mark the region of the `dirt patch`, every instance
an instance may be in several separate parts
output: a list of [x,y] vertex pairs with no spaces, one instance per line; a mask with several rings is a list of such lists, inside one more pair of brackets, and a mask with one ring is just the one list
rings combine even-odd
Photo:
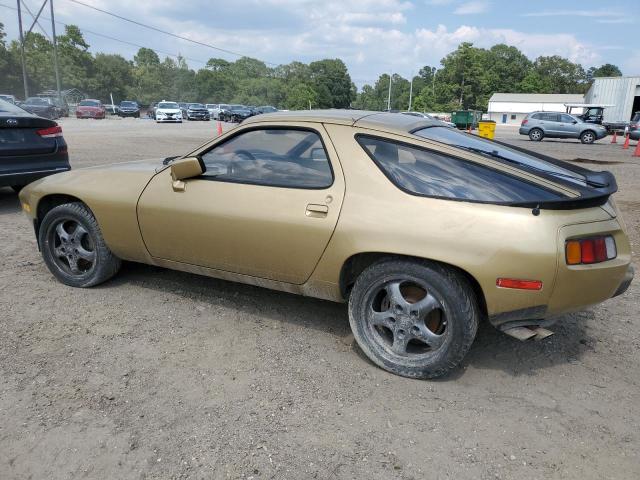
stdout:
[[[147,266],[128,263],[114,280],[94,289],[72,289],[56,282],[41,261],[32,232],[11,189],[0,190],[0,477],[12,479],[238,479],[415,479],[430,478],[475,479],[633,479],[640,470],[640,289],[636,281],[627,294],[577,314],[561,316],[549,340],[521,344],[484,324],[463,366],[442,381],[415,381],[388,374],[370,364],[352,343],[345,306]],[[74,167],[127,160],[183,154],[215,134],[214,122],[159,125],[146,120],[62,120]],[[638,252],[640,208],[640,170],[624,162],[629,155],[607,144],[599,147],[598,160],[611,159],[621,189],[617,197],[629,229],[634,252]],[[542,142],[527,146],[561,158],[595,157],[590,146],[567,142]],[[516,142],[519,137],[498,130],[499,139]]]

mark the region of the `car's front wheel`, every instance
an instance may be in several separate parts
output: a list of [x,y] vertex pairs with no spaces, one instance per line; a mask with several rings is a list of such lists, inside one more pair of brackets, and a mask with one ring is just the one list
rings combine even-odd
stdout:
[[541,129],[537,128],[533,128],[535,129],[530,130],[529,135],[530,140],[533,141],[541,141],[544,137],[544,133]]
[[468,281],[456,271],[433,262],[390,259],[372,265],[363,271],[356,280],[349,298],[349,318],[354,337],[363,351],[375,364],[395,374],[415,378],[436,378],[446,374],[460,363],[468,351],[475,337],[478,325],[479,313],[476,298]]
[[595,141],[596,137],[593,131],[588,130],[588,131],[583,132],[580,137],[581,143],[586,144],[591,144]]
[[98,224],[90,210],[83,203],[75,202],[61,205],[54,208],[46,214],[39,228],[39,242],[44,260],[51,273],[62,283],[76,287],[89,287],[102,283],[116,274],[120,267],[122,261],[112,253],[105,243]]

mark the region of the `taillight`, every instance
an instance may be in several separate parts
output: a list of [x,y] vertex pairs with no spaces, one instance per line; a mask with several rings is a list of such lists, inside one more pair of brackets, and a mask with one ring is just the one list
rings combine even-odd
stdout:
[[578,239],[574,239],[566,241],[565,248],[565,254],[567,265],[592,264],[602,262],[616,258],[617,252],[615,240],[611,235],[606,236],[601,236]]
[[526,125],[528,122],[528,118],[527,120],[526,118],[522,120],[521,125],[522,126]]
[[47,138],[62,137],[62,128],[58,125],[55,126],[43,129],[37,130],[36,133],[43,138]]

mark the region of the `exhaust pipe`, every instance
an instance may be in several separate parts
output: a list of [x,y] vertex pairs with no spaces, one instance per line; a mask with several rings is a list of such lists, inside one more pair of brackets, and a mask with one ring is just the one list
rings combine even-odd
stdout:
[[504,333],[517,339],[523,341],[525,341],[533,338],[533,339],[537,341],[542,340],[554,334],[554,332],[539,326],[518,326],[503,330]]

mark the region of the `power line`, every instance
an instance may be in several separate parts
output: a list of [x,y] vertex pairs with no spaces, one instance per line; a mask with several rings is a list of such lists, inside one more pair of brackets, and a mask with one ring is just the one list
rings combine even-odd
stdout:
[[[192,39],[149,25],[142,23],[91,5],[82,2],[78,0],[68,0],[68,1],[114,17],[127,22],[164,34],[189,42],[239,57],[248,57],[250,56],[230,50],[218,47],[214,45]],[[272,62],[262,61],[268,65],[277,66],[278,64]]]
[[[82,32],[114,41],[131,46],[139,48],[146,48],[155,52],[159,54],[165,55],[176,58],[183,58],[192,62],[200,63],[206,65],[207,62],[200,60],[182,56],[178,54],[174,54],[142,45],[127,41],[123,40],[113,37],[82,28],[78,27]],[[17,12],[17,8],[7,5],[0,3],[0,6]],[[58,24],[67,27],[70,25],[56,20],[56,24]],[[44,20],[50,21],[50,19],[44,16],[39,16]]]

